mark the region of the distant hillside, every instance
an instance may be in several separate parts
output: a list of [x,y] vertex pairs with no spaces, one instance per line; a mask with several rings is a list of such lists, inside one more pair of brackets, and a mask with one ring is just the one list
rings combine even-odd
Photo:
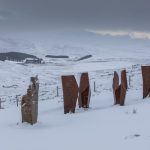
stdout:
[[16,52],[9,52],[7,53],[0,53],[0,60],[3,61],[7,60],[18,61],[22,61],[26,59],[27,58],[38,58],[36,56],[24,53]]

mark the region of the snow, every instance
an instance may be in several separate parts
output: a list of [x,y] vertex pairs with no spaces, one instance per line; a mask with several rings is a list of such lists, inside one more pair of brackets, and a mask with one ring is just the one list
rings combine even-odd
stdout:
[[[1,147],[4,149],[12,149],[16,150],[21,148],[22,150],[29,149],[51,149],[49,148],[58,149],[88,149],[86,150],[95,149],[97,150],[101,148],[104,149],[135,149],[139,150],[143,148],[143,149],[148,150],[150,145],[149,143],[150,137],[149,129],[150,123],[149,119],[147,119],[147,116],[150,112],[149,107],[150,103],[147,98],[147,100],[138,100],[138,103],[133,105],[131,104],[123,107],[117,106],[112,106],[112,95],[107,93],[107,98],[106,93],[99,96],[99,98],[92,98],[91,103],[91,108],[87,111],[77,109],[77,112],[74,114],[63,115],[63,110],[62,103],[58,103],[57,101],[45,101],[39,103],[39,121],[36,125],[32,126],[27,124],[22,124],[20,114],[20,108],[13,107],[8,109],[1,110],[0,116],[1,120],[1,126],[0,130],[1,136]],[[136,109],[136,113],[132,112]],[[134,136],[139,134],[139,137]]]
[[[0,150],[40,150],[42,149],[47,150],[51,149],[58,150],[83,150],[81,149],[90,150],[92,149],[97,150],[101,149],[108,150],[117,150],[121,149],[124,150],[131,149],[142,150],[140,149],[149,150],[150,148],[150,123],[149,119],[150,109],[149,110],[150,103],[149,98],[142,100],[142,84],[141,65],[150,65],[150,51],[137,51],[136,54],[131,51],[105,51],[96,49],[93,53],[93,57],[84,61],[76,62],[75,61],[66,59],[63,60],[59,59],[45,59],[46,64],[30,64],[24,65],[9,61],[1,62],[0,60],[0,96],[5,102],[1,105],[5,108],[0,110]],[[63,100],[61,80],[61,75],[74,74],[79,84],[79,77],[81,72],[89,72],[90,81],[92,93],[90,108],[87,110],[76,108],[76,113],[63,115]],[[30,82],[30,76],[38,75],[40,84],[39,99],[39,108],[38,123],[32,126],[26,123],[21,124],[21,113],[20,106],[16,107],[16,95],[24,95]],[[127,92],[125,106],[113,105],[112,80],[114,71],[119,71],[125,68],[127,69],[127,75],[131,77],[131,83]],[[69,55],[72,58],[83,56],[84,52],[80,50],[76,52],[76,48],[71,49],[65,46],[63,52],[67,49],[65,54]],[[94,92],[93,88],[94,80],[96,83],[96,92]],[[57,91],[56,93],[57,85],[59,88],[59,95],[57,98]],[[40,56],[41,52],[36,51]],[[59,47],[60,52],[61,47]]]

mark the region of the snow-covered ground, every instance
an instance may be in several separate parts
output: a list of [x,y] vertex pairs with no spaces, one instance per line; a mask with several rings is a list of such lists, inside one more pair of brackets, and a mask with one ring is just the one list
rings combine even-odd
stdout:
[[[80,50],[76,52],[76,48],[72,51],[65,47],[63,50],[63,54],[69,55],[71,59],[46,59],[46,64],[34,65],[31,64],[25,65],[7,61],[5,62],[0,62],[0,97],[5,102],[1,105],[5,108],[0,110],[0,149],[5,150],[42,150],[40,149],[47,150],[51,149],[58,150],[60,149],[65,150],[80,150],[84,149],[89,150],[93,149],[96,150],[102,149],[107,150],[117,150],[121,149],[123,150],[130,149],[142,150],[140,149],[149,150],[150,148],[150,123],[149,119],[150,109],[149,110],[150,103],[149,98],[142,100],[142,86],[141,65],[150,65],[150,51],[144,51],[140,50],[136,51],[106,51],[102,50],[88,51]],[[61,75],[68,74],[74,74],[78,78],[79,74],[85,71],[89,73],[92,94],[90,106],[89,110],[76,109],[76,113],[64,115],[63,112],[63,99],[61,81]],[[30,80],[30,76],[38,75],[40,84],[39,103],[39,108],[38,123],[32,126],[26,123],[22,124],[21,121],[21,115],[20,106],[16,107],[16,95],[20,95],[20,97],[25,94]],[[126,98],[125,106],[113,106],[112,80],[114,71],[119,71],[124,68],[127,68],[128,79],[130,75],[131,81]],[[73,61],[73,59],[78,58],[86,54],[90,54],[92,52],[93,57],[89,59],[77,62]],[[57,85],[59,88],[59,95],[57,98]],[[94,81],[96,84],[96,91],[94,91]]]

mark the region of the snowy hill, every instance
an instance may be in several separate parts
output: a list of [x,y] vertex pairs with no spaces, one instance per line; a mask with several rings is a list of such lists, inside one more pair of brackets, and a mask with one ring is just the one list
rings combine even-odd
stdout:
[[[56,43],[44,46],[32,41],[32,42],[0,38],[0,52],[13,51],[23,52],[39,56],[45,60],[46,64],[17,64],[16,62],[6,61],[4,62],[0,61],[0,98],[4,101],[2,104],[3,109],[0,110],[0,138],[2,150],[21,150],[32,149],[40,150],[42,149],[47,150],[51,149],[58,150],[60,149],[65,150],[79,150],[83,149],[90,150],[92,149],[97,150],[102,149],[106,150],[133,149],[140,150],[142,149],[149,150],[150,146],[150,122],[147,118],[150,113],[149,107],[150,103],[149,98],[142,100],[142,86],[141,65],[150,65],[150,53],[149,49],[136,49],[131,51],[132,46],[128,49],[117,49],[110,47],[101,47],[98,45],[94,47],[90,44],[84,45],[70,43],[66,44]],[[61,80],[61,75],[68,74],[74,74],[78,80],[80,72],[89,72],[90,81],[92,92],[92,96],[89,110],[84,110],[77,108],[75,114],[63,115],[63,100]],[[16,107],[16,95],[21,96],[25,94],[29,84],[30,76],[38,75],[40,84],[39,99],[39,112],[38,123],[33,126],[21,123],[21,113],[20,106]],[[131,77],[131,82],[127,93],[125,107],[113,106],[112,80],[114,71],[119,71],[125,67],[127,70],[127,75]],[[45,58],[45,55],[65,55],[69,56],[69,59],[57,59]],[[91,58],[77,62],[72,60],[79,58],[86,55],[94,55]],[[59,95],[57,98],[57,85],[59,88]],[[94,93],[94,82],[96,82],[96,90]]]

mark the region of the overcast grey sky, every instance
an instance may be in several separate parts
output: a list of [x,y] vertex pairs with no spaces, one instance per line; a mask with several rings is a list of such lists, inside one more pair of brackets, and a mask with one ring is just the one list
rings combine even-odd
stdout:
[[120,30],[124,29],[127,30],[146,31],[150,31],[150,0],[0,0],[0,31],[9,30],[32,30],[61,29],[67,28],[100,29],[110,30],[115,29]]

